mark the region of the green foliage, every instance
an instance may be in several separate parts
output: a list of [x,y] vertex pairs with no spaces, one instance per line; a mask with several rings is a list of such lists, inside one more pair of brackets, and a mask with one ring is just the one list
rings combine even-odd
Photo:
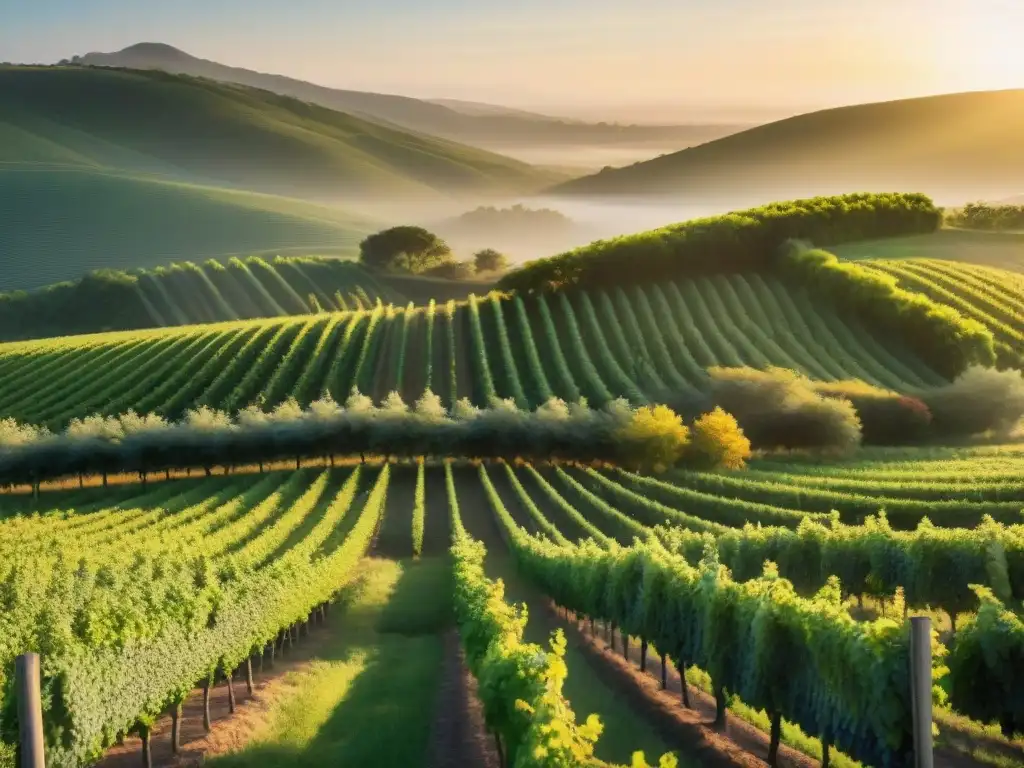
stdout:
[[527,208],[518,203],[508,208],[496,208],[492,206],[481,206],[471,211],[461,214],[455,221],[461,231],[493,235],[521,234],[524,229],[543,232],[548,235],[560,233],[571,227],[572,221],[567,216],[553,209],[535,209]]
[[369,236],[360,243],[360,260],[366,267],[383,272],[405,272],[415,274],[422,273],[444,262],[449,256],[451,252],[447,244],[436,235],[421,227],[413,226],[396,226]]
[[851,241],[933,231],[940,225],[941,215],[927,196],[916,194],[853,194],[776,203],[758,208],[686,222],[635,235],[597,242],[570,252],[529,263],[505,276],[498,284],[501,289],[528,292],[555,290],[571,287],[608,287],[630,282],[653,281],[720,272],[770,269],[776,260],[778,250],[788,239],[806,239],[822,246]]
[[782,258],[782,269],[794,279],[859,316],[881,333],[899,334],[910,348],[937,371],[950,378],[960,374],[970,365],[992,366],[995,362],[994,338],[991,331],[975,320],[963,316],[953,308],[937,303],[922,294],[909,292],[898,287],[896,279],[851,262],[842,262],[834,255],[822,250],[810,250],[790,244]]
[[954,226],[970,229],[989,230],[1019,230],[1024,229],[1024,205],[1004,205],[976,202],[967,204],[961,208],[953,209],[947,212],[945,221]]
[[414,556],[418,557],[422,554],[426,508],[425,479],[425,466],[422,457],[418,462],[416,482],[414,496],[414,503],[412,519],[412,547]]
[[509,261],[505,255],[492,248],[488,248],[474,252],[473,261],[476,273],[502,271],[508,268]]
[[[580,768],[594,763],[594,746],[603,728],[596,715],[590,715],[584,724],[577,724],[575,715],[562,690],[568,671],[564,660],[566,641],[560,629],[551,637],[549,652],[522,640],[527,620],[526,607],[511,606],[504,600],[504,583],[487,579],[483,565],[486,550],[483,545],[469,537],[462,523],[450,466],[445,465],[446,480],[454,533],[451,551],[454,563],[456,620],[470,670],[479,682],[478,694],[483,705],[487,727],[498,736],[504,752],[504,764],[516,768]],[[661,758],[661,768],[675,768],[675,759],[671,755]],[[634,756],[633,766],[646,766],[641,752]]]
[[[291,531],[309,514],[326,486],[326,475],[293,474],[278,492],[281,476],[269,475],[243,492],[203,498],[203,485],[177,500],[178,487],[168,482],[152,501],[168,503],[189,523],[164,532],[165,539],[141,540],[126,529],[97,547],[80,542],[73,531],[56,532],[44,546],[27,546],[23,539],[13,552],[8,539],[2,539],[10,610],[4,611],[5,632],[0,641],[0,671],[9,669],[14,655],[31,649],[42,654],[47,762],[56,765],[89,764],[121,733],[153,721],[216,670],[232,671],[334,596],[346,584],[369,547],[386,503],[389,469],[385,465],[344,540],[325,552],[318,551],[353,503],[359,477],[352,473],[304,538],[285,547]],[[3,696],[5,737],[17,726],[13,699]],[[259,535],[261,526],[291,500],[295,503]],[[205,529],[221,520],[213,536]]]
[[1005,436],[1013,432],[1024,418],[1024,372],[1017,370],[998,371],[990,368],[971,367],[946,386],[925,391],[919,394],[934,416],[934,431],[939,435],[958,437],[990,432]]
[[991,589],[975,587],[982,606],[966,626],[960,628],[948,657],[950,700],[957,711],[984,723],[996,721],[1007,738],[1013,738],[1015,733],[1024,733],[1024,641],[1024,622],[993,595]]
[[473,261],[461,261],[448,258],[423,271],[422,275],[447,280],[470,280],[476,275],[477,269]]
[[[911,707],[909,677],[909,626],[890,621],[856,622],[839,605],[838,581],[831,579],[827,588],[810,600],[800,597],[769,563],[760,577],[741,583],[732,580],[710,547],[697,569],[655,544],[603,548],[589,541],[572,548],[533,538],[498,513],[521,571],[559,604],[591,618],[608,622],[666,651],[680,669],[695,664],[711,673],[716,695],[735,694],[752,707],[778,714],[811,734],[820,735],[852,757],[870,764],[902,765],[912,761]],[[942,667],[934,668],[934,677],[941,678]]]
[[689,430],[683,423],[682,418],[665,405],[646,406],[635,409],[628,423],[622,426],[615,435],[626,465],[645,471],[662,472],[676,464],[682,457],[690,438]]
[[711,380],[709,397],[713,403],[734,416],[755,448],[809,448],[848,451],[858,447],[861,437],[861,424],[853,405],[847,400],[822,396],[815,391],[815,385],[807,378],[793,371],[776,368],[761,371],[751,368],[716,368],[708,370]]
[[932,413],[923,399],[876,387],[859,380],[844,380],[831,382],[813,382],[814,391],[825,397],[849,401],[855,409],[861,424],[863,441],[867,445],[898,445],[918,443],[932,435]]
[[[203,406],[173,424],[158,418],[140,418],[131,412],[115,417],[94,416],[83,420],[74,419],[63,434],[51,435],[13,424],[6,430],[17,436],[0,455],[0,483],[28,483],[83,474],[122,472],[151,472],[174,468],[228,466],[302,458],[366,454],[408,457],[435,456],[619,461],[631,459],[669,465],[680,455],[687,435],[680,418],[664,407],[635,411],[621,400],[600,411],[553,400],[533,411],[518,410],[513,403],[495,400],[491,408],[477,409],[465,399],[454,404],[451,415],[407,407],[395,392],[379,408],[355,389],[343,408],[326,396],[304,410],[290,398],[265,414],[257,405],[244,408],[235,416]],[[233,402],[248,384],[253,367],[228,399]]]

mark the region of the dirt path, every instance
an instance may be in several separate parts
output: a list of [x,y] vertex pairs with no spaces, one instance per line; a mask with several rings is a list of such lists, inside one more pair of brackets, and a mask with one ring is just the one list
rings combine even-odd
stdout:
[[442,683],[438,691],[435,708],[435,717],[432,729],[429,768],[498,768],[500,763],[493,741],[486,732],[482,705],[476,695],[477,683],[467,668],[457,632],[453,629],[447,632],[444,639],[444,655]]
[[[266,666],[262,674],[254,669],[254,694],[249,697],[243,678],[236,674],[235,684],[236,710],[233,716],[229,711],[227,686],[221,680],[211,692],[210,706],[212,726],[210,734],[204,731],[202,721],[202,689],[195,689],[184,704],[181,734],[181,748],[178,755],[172,754],[170,742],[171,720],[169,716],[161,717],[154,726],[151,736],[152,763],[157,768],[201,765],[205,759],[238,750],[245,745],[266,721],[275,703],[287,697],[295,689],[286,678],[307,669],[331,637],[330,617],[326,626],[311,627],[309,637],[301,637],[295,646],[283,659],[280,655],[272,669]],[[132,736],[107,751],[96,768],[135,768],[142,764],[142,742],[138,737]]]

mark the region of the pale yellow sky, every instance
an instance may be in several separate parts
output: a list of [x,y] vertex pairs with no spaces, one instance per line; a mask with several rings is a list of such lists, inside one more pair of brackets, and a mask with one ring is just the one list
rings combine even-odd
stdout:
[[748,109],[790,113],[817,107],[955,91],[1024,87],[1024,0],[616,0],[299,0],[180,0],[173,4],[142,4],[127,0],[39,0],[21,7],[0,26],[0,56],[15,61],[49,61],[92,50],[115,50],[140,41],[166,42],[204,58],[344,88],[474,100],[619,119],[654,112]]

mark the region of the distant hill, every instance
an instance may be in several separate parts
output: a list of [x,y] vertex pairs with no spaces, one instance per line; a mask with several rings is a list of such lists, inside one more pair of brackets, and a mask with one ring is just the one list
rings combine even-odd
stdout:
[[140,43],[113,53],[89,53],[69,59],[72,63],[98,67],[123,67],[137,69],[159,69],[261,88],[348,113],[386,122],[408,129],[483,147],[496,148],[535,144],[612,144],[616,143],[670,145],[676,147],[688,146],[740,130],[738,125],[625,126],[587,123],[472,102],[445,99],[425,100],[395,95],[328,88],[297,79],[230,66],[195,57],[169,45],[158,43]]
[[853,106],[805,114],[752,129],[656,159],[570,181],[555,188],[551,194],[619,196],[655,195],[712,202],[726,200],[731,207],[790,197],[837,193],[860,189],[922,191],[938,199],[991,199],[1019,192],[1024,173],[1024,89],[956,94]]
[[[286,198],[175,182],[95,168],[11,165],[0,162],[0,252],[3,256],[0,290],[25,289],[77,278],[92,269],[147,267],[173,261],[258,253],[355,253],[360,239],[377,226],[330,208]],[[0,152],[8,145],[0,140]]]
[[167,173],[183,179],[290,196],[324,200],[358,197],[435,199],[440,196],[469,198],[529,192],[558,178],[518,161],[474,148],[389,127],[266,91],[166,73],[69,67],[1,67],[0,72],[0,162],[45,162]]
[[496,116],[501,115],[512,116],[525,119],[557,122],[571,124],[584,124],[585,121],[568,119],[505,106],[459,99],[444,98],[428,99],[427,102],[443,106],[465,115],[476,116]]

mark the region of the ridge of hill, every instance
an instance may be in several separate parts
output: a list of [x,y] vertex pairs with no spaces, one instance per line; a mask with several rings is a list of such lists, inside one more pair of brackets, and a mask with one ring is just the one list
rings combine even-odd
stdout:
[[776,199],[838,193],[855,189],[915,189],[937,197],[992,199],[1019,193],[1024,164],[1019,138],[1024,132],[1024,89],[962,93],[857,105],[813,112],[770,123],[665,156],[565,182],[550,190],[551,194],[569,196],[666,196],[714,201],[727,199],[732,207]]
[[85,166],[0,165],[0,250],[4,255],[4,268],[0,277],[0,291],[26,290],[77,278],[90,270],[151,267],[171,261],[261,253],[320,253],[355,254],[359,242],[376,225],[342,211],[296,199],[187,183]]
[[180,179],[324,201],[350,196],[424,199],[528,193],[556,180],[557,176],[504,156],[383,125],[267,91],[163,72],[72,67],[0,67],[0,136],[0,163],[71,164],[171,175]]
[[157,43],[140,43],[112,53],[93,52],[70,58],[70,63],[99,67],[125,67],[135,69],[156,69],[256,87],[415,131],[489,148],[535,143],[558,144],[597,143],[666,143],[680,146],[691,145],[733,132],[741,126],[706,124],[657,126],[598,124],[536,114],[494,105],[485,105],[457,100],[437,99],[425,100],[405,96],[331,88],[284,76],[264,73],[198,58],[167,44]]

